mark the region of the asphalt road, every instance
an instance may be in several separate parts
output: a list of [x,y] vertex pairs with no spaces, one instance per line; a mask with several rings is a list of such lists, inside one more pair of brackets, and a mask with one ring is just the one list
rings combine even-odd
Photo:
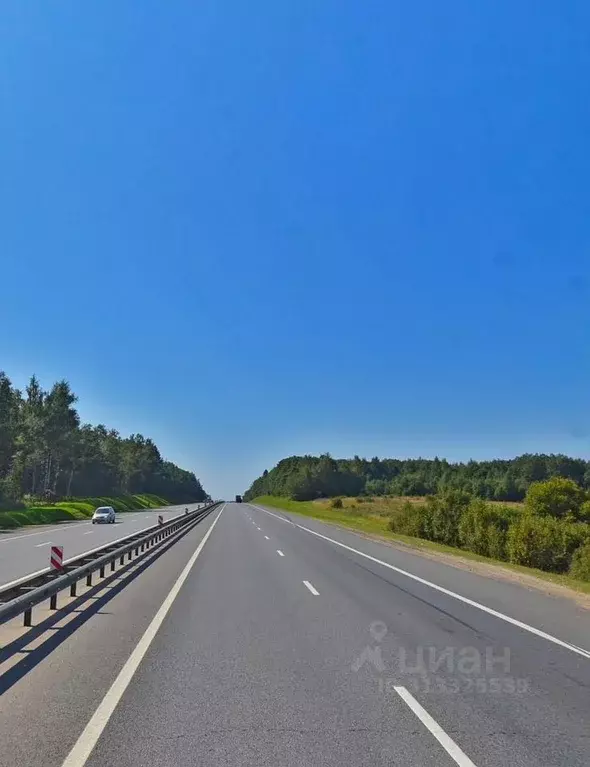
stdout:
[[512,583],[495,581],[310,520],[232,503],[197,526],[124,588],[97,602],[92,614],[44,656],[37,641],[23,655],[23,672],[14,679],[14,667],[0,678],[0,765],[75,767],[220,765],[311,765],[534,767],[587,767],[590,763],[590,614],[567,600],[554,598]]
[[[157,516],[161,514],[165,520],[183,513],[186,505],[158,509],[119,513],[114,524],[93,524],[89,521],[84,521],[43,526],[24,526],[12,532],[0,534],[0,587],[15,580],[48,567],[49,563],[51,545],[61,545],[64,549],[64,559],[68,559],[116,540],[150,527],[157,523]],[[197,505],[193,504],[188,507],[193,510]]]

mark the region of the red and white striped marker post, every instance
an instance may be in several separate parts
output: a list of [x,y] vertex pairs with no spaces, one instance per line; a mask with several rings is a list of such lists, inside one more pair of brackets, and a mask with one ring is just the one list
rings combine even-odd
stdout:
[[159,525],[163,525],[164,522],[163,515],[159,515],[158,517],[158,521]]
[[51,546],[50,564],[52,569],[59,570],[63,569],[63,546]]

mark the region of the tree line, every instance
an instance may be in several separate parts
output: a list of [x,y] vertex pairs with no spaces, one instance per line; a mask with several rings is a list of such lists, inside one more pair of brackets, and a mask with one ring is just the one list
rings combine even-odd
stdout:
[[492,504],[480,498],[475,498],[463,490],[448,489],[429,496],[421,503],[405,501],[400,510],[392,512],[388,527],[396,533],[425,539],[468,550],[487,557],[558,573],[568,573],[579,580],[590,582],[590,493],[571,479],[555,476],[548,480],[533,482],[528,488],[522,509],[514,505]]
[[24,392],[14,387],[6,374],[0,371],[0,504],[6,506],[24,497],[51,499],[74,497],[151,493],[176,502],[201,501],[207,497],[196,475],[163,459],[154,441],[138,433],[124,438],[115,430],[102,425],[82,424],[75,406],[77,398],[66,380],[57,381],[48,392],[42,388],[37,378],[32,376]]
[[590,462],[580,458],[572,458],[562,455],[527,454],[511,459],[453,463],[441,458],[427,459],[367,459],[356,456],[351,459],[334,459],[328,453],[320,456],[293,456],[282,460],[270,471],[266,470],[253,483],[245,494],[246,501],[262,495],[288,496],[296,500],[311,500],[321,497],[363,495],[428,496],[446,490],[460,490],[482,499],[504,501],[522,501],[532,483],[558,477],[569,478],[585,489],[590,489]]

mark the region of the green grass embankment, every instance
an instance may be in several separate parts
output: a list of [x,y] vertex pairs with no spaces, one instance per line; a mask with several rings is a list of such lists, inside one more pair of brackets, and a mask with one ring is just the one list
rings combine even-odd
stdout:
[[[529,576],[590,595],[590,583],[578,580],[566,574],[553,573],[486,557],[469,551],[422,539],[392,532],[388,526],[391,515],[396,513],[404,502],[422,503],[424,499],[418,498],[375,498],[368,501],[362,498],[342,498],[343,508],[337,509],[331,507],[330,499],[304,502],[294,501],[284,497],[262,496],[254,499],[251,503],[296,513],[386,540],[400,543],[407,547],[426,553],[437,553],[484,564],[516,574]],[[523,508],[523,504],[514,502],[513,506]]]
[[130,495],[115,497],[97,497],[83,498],[62,502],[52,505],[34,505],[21,510],[9,511],[0,511],[0,529],[12,529],[27,525],[51,524],[63,521],[74,521],[89,518],[98,506],[112,506],[118,513],[138,510],[164,507],[171,504],[168,500],[155,495],[145,494],[141,495]]

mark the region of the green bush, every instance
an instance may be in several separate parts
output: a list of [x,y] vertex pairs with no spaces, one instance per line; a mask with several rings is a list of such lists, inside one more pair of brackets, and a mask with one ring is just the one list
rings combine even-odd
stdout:
[[487,551],[485,555],[498,560],[506,560],[507,558],[506,544],[507,536],[507,532],[498,527],[492,525],[487,528]]
[[2,479],[0,482],[0,510],[11,510],[24,509],[25,505],[22,501],[18,500],[15,493],[15,489],[12,483],[6,479]]
[[370,495],[374,495],[381,496],[385,495],[388,489],[388,481],[381,479],[368,479],[365,484],[364,492]]
[[580,547],[574,552],[569,572],[572,577],[585,581],[590,581],[590,543],[587,543]]
[[461,516],[459,523],[459,542],[462,547],[479,554],[487,554],[488,505],[482,499],[473,499]]
[[343,507],[343,503],[341,498],[333,498],[330,504],[331,508],[336,509],[342,509]]
[[528,489],[525,500],[526,511],[536,515],[563,518],[569,517],[573,520],[580,519],[580,512],[582,505],[586,499],[586,493],[577,483],[570,479],[557,476],[545,481],[532,483]]
[[513,563],[555,572],[563,572],[567,571],[571,563],[574,551],[586,542],[589,536],[588,526],[584,524],[564,522],[550,517],[537,517],[525,513],[508,531],[508,540],[507,544],[509,559]]
[[408,501],[403,504],[400,510],[392,515],[388,526],[392,531],[412,536],[419,537],[453,546],[457,546],[459,542],[459,523],[462,515],[469,505],[471,499],[471,495],[459,490],[449,489],[436,496],[428,496],[423,504],[413,504]]
[[465,491],[454,489],[448,489],[435,496],[430,496],[426,498],[427,528],[427,537],[431,540],[453,546],[459,545],[459,524],[461,517],[471,502],[471,496]]
[[482,555],[502,560],[507,558],[506,547],[507,533],[510,525],[520,515],[517,510],[508,506],[494,506],[480,499],[473,499],[461,516],[459,523],[459,542],[461,547]]
[[567,560],[566,569],[570,567],[574,553],[581,547],[590,542],[590,526],[584,523],[564,523],[562,527],[563,544],[564,556]]
[[397,533],[414,537],[426,538],[429,527],[429,519],[426,504],[413,504],[407,501],[402,504],[401,508],[393,513],[390,518],[388,524],[388,528],[392,531]]
[[585,501],[581,506],[578,514],[580,521],[587,522],[585,523],[590,523],[590,501]]

